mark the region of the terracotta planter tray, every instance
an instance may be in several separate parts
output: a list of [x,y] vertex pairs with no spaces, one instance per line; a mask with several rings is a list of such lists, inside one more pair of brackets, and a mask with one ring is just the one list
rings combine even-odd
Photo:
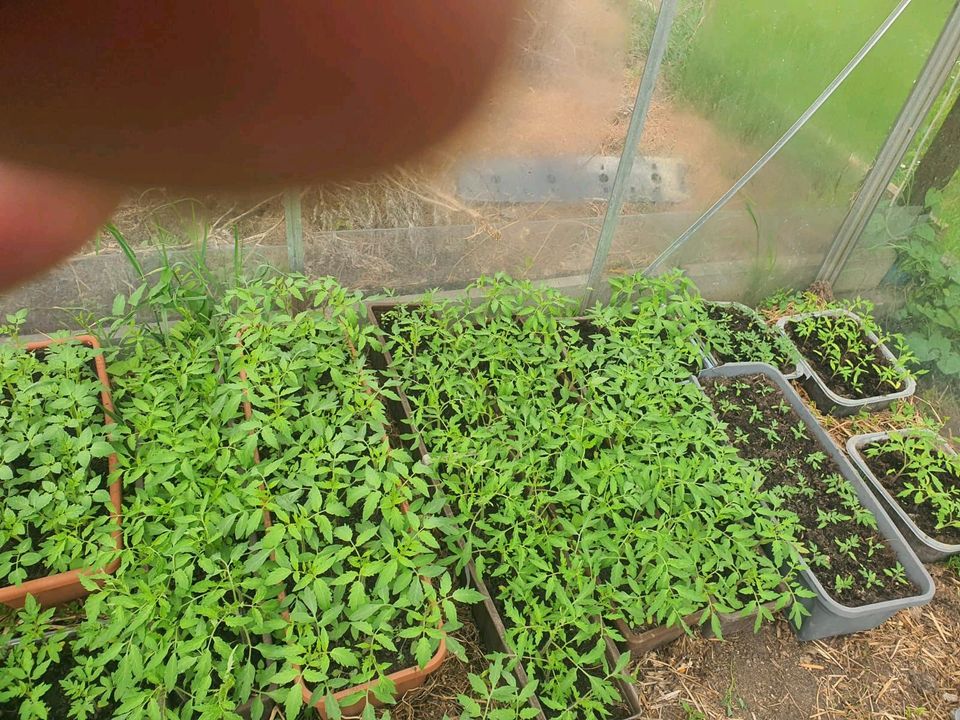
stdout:
[[[0,587],[0,603],[13,608],[23,607],[27,594],[32,595],[41,606],[47,607],[60,605],[86,597],[90,593],[82,585],[80,577],[95,572],[88,569],[76,569],[26,581],[18,585]],[[104,425],[112,424],[114,411],[106,365],[102,354],[98,354],[93,360],[98,378],[101,384],[101,402],[104,408]],[[118,551],[122,549],[122,481],[118,478],[108,486],[113,509],[112,518],[118,527],[112,534]],[[27,352],[41,351],[56,343],[75,341],[94,349],[100,349],[99,341],[91,335],[81,335],[68,339],[54,339],[30,343],[24,347]],[[113,574],[119,566],[120,560],[116,558],[99,572]],[[108,456],[108,473],[114,473],[117,467],[117,458],[115,453]]]
[[[667,626],[659,626],[638,632],[634,630],[624,621],[619,620],[614,623],[625,639],[624,644],[634,657],[656,650],[688,634],[681,625]],[[721,632],[724,639],[752,629],[758,613],[755,611],[745,615],[738,613],[717,613],[721,628]],[[687,626],[699,628],[699,634],[704,637],[715,637],[711,624],[699,625],[702,612],[696,612],[684,617],[683,621]],[[775,612],[775,601],[764,605],[770,612]]]

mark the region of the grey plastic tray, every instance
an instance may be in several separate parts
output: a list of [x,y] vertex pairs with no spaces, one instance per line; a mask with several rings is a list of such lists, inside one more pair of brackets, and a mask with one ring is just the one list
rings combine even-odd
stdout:
[[[866,479],[871,490],[878,499],[922,562],[935,562],[960,553],[960,544],[950,544],[938,541],[921,530],[879,480],[871,469],[861,450],[866,446],[890,438],[890,432],[879,432],[853,436],[846,444],[847,451],[854,463]],[[954,450],[943,438],[928,430],[918,428],[899,432],[908,434],[934,436],[944,452],[955,454]]]
[[[897,400],[910,397],[915,393],[916,383],[913,377],[907,375],[904,388],[896,392],[863,398],[848,398],[840,395],[830,389],[822,377],[816,373],[808,360],[797,348],[801,358],[801,366],[804,372],[803,384],[805,389],[820,410],[838,416],[848,416],[863,411],[879,410],[887,407]],[[843,309],[832,309],[789,316],[782,318],[777,322],[777,326],[792,343],[793,341],[786,329],[787,325],[808,317],[831,316],[846,316],[852,318],[863,328],[863,321],[858,315]],[[864,333],[868,340],[877,346],[882,356],[899,369],[904,369],[886,345],[880,342],[877,336],[864,328]]]
[[[763,316],[754,309],[742,303],[731,301],[710,301],[706,304],[727,307],[733,307],[752,317],[761,325],[769,329],[771,333],[781,336],[785,335],[781,328],[769,326]],[[787,336],[786,342],[796,361],[792,371],[783,374],[786,379],[793,380],[799,379],[805,374],[799,352]],[[708,367],[716,367],[722,364],[712,353],[708,353]]]
[[800,600],[809,612],[796,633],[801,640],[813,640],[852,633],[876,627],[901,609],[923,605],[933,598],[935,587],[932,579],[898,529],[845,456],[829,437],[782,374],[775,367],[760,363],[733,363],[700,372],[699,378],[730,378],[748,375],[762,374],[774,382],[808,429],[835,463],[844,477],[854,489],[862,505],[876,516],[879,532],[887,541],[905,570],[907,576],[921,591],[915,596],[854,607],[847,606],[835,601],[810,568],[802,568],[799,576],[801,583],[816,596]]

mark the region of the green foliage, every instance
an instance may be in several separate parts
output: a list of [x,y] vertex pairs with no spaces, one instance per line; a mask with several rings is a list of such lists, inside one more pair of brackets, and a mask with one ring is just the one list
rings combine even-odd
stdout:
[[[13,488],[3,531],[59,507],[49,537],[69,536],[58,524],[81,508],[97,511],[97,522],[87,521],[75,551],[54,544],[49,562],[86,562],[111,549],[104,476],[91,470],[115,449],[125,486],[121,569],[91,589],[76,633],[64,636],[33,603],[3,629],[27,640],[1,647],[0,701],[26,698],[23,717],[45,717],[52,690],[69,700],[69,717],[150,719],[306,717],[319,702],[333,719],[363,696],[348,689],[369,681],[379,701],[394,701],[393,671],[429,663],[443,643],[456,655],[457,607],[483,598],[452,581],[471,558],[498,602],[517,661],[493,655],[459,700],[464,720],[530,718],[533,691],[550,714],[563,720],[600,720],[622,701],[616,683],[628,676],[626,655],[614,664],[604,650],[627,629],[681,624],[693,613],[717,631],[724,614],[755,614],[757,627],[777,609],[800,608],[791,576],[784,587],[780,568],[798,563],[801,527],[787,495],[764,487],[765,465],[740,458],[709,403],[689,378],[703,364],[699,340],[711,331],[707,310],[692,284],[679,275],[615,278],[611,303],[575,319],[576,303],[560,294],[503,276],[481,279],[470,290],[480,301],[426,299],[382,315],[387,344],[365,319],[361,297],[328,279],[276,276],[240,283],[219,299],[213,279],[193,266],[168,263],[150,275],[99,324],[114,385],[117,424],[97,427],[99,385],[83,375],[91,354],[73,343],[58,345],[43,357],[0,345],[5,396],[29,399],[21,411],[4,403],[3,488]],[[844,504],[821,521],[850,523],[863,533],[818,547],[824,568],[852,555],[873,553],[870,520],[829,477],[824,483]],[[807,436],[786,418],[758,418],[757,429],[767,445]],[[59,688],[23,685],[69,653],[70,664]],[[723,407],[730,412],[750,411],[750,386],[733,384]],[[841,572],[867,584],[900,582],[904,570],[893,565],[876,574]],[[412,426],[392,425],[401,382],[412,402]],[[374,373],[367,355],[391,353],[394,373]],[[20,545],[7,552],[12,572],[34,559]],[[814,483],[797,482],[790,492],[809,506]],[[430,457],[417,461],[405,446],[422,437]],[[35,465],[24,464],[22,444],[29,438],[31,452],[45,442]],[[521,690],[512,671],[520,661],[533,682]],[[25,493],[18,481],[48,466]],[[15,337],[23,317],[10,316],[7,330]],[[826,458],[810,452],[805,464],[821,466]],[[35,509],[32,494],[53,496]],[[71,488],[83,501],[58,495]]]
[[[156,285],[137,290],[118,310],[110,326],[125,329],[110,362],[119,419],[119,462],[125,481],[124,529],[126,541],[120,570],[86,601],[86,620],[79,628],[72,679],[85,684],[93,706],[115,704],[117,713],[132,718],[240,717],[241,706],[253,701],[255,718],[263,716],[261,695],[276,669],[262,638],[282,626],[276,588],[249,567],[263,523],[263,498],[257,480],[248,473],[254,454],[247,434],[239,429],[241,388],[226,381],[226,363],[232,342],[210,318],[212,305],[197,277],[179,268],[163,268]],[[138,315],[159,318],[167,331],[134,322]],[[72,710],[81,718],[88,716],[76,703]]]
[[[960,258],[947,246],[938,240],[935,226],[928,220],[916,224],[908,236],[894,244],[899,254],[900,267],[909,280],[904,306],[898,315],[906,328],[905,339],[921,363],[938,371],[948,377],[960,377]],[[942,199],[940,191],[929,191],[927,201],[934,214],[938,213]]]
[[[375,696],[389,702],[395,691],[387,674],[412,666],[424,667],[439,649],[444,633],[458,628],[453,599],[461,599],[436,557],[439,546],[430,529],[441,504],[428,502],[429,470],[389,441],[387,412],[381,397],[393,391],[379,386],[361,351],[374,343],[374,328],[360,325],[359,296],[347,293],[329,278],[313,283],[281,276],[273,281],[227,293],[224,329],[238,340],[225,364],[231,369],[226,382],[241,387],[251,406],[251,416],[236,429],[257,442],[259,460],[250,473],[264,488],[265,506],[274,519],[247,566],[287,592],[281,606],[290,619],[275,635],[279,649],[274,656],[283,662],[274,680],[288,684],[299,672],[313,692],[312,702],[334,703],[333,694],[376,680]],[[299,702],[284,688],[273,695],[279,701]],[[353,704],[363,693],[343,698],[342,706]]]
[[461,707],[460,720],[527,720],[537,716],[537,710],[529,706],[529,700],[534,695],[537,685],[536,680],[531,680],[525,687],[520,688],[512,669],[516,662],[501,654],[494,654],[486,657],[489,666],[482,674],[469,673],[470,694],[460,694],[457,699]]
[[[91,365],[98,351],[64,337],[44,351],[27,351],[15,342],[0,343],[0,519],[0,585],[19,584],[27,580],[84,567],[92,570],[108,564],[114,544],[111,534],[116,528],[111,516],[107,459],[112,453],[100,395],[101,383]],[[16,331],[25,316],[18,316],[7,330]]]
[[[793,556],[794,517],[764,503],[758,474],[737,458],[688,374],[703,361],[697,340],[704,330],[705,309],[691,284],[680,277],[615,279],[610,307],[592,309],[584,321],[573,320],[573,303],[557,293],[499,276],[476,283],[483,300],[443,302],[429,296],[416,306],[400,306],[383,314],[387,350],[412,402],[412,420],[428,448],[441,493],[451,499],[461,530],[450,550],[464,562],[471,556],[500,604],[509,643],[537,683],[540,703],[563,718],[603,718],[620,698],[613,681],[623,669],[606,665],[603,639],[618,639],[617,620],[636,628],[652,624],[678,624],[689,612],[703,612],[702,621],[717,625],[719,613],[750,613],[771,600],[783,608],[792,597],[780,589],[779,562]],[[778,559],[768,560],[759,549],[770,544]]]
[[28,595],[23,609],[9,614],[0,625],[0,665],[4,669],[0,674],[0,706],[19,703],[18,720],[48,720],[49,712],[45,699],[52,685],[44,680],[48,670],[60,663],[67,636],[67,632],[53,624],[54,609],[42,610],[32,595]]
[[865,448],[864,453],[867,458],[875,458],[890,453],[900,458],[900,465],[889,474],[900,480],[901,487],[892,493],[897,498],[907,501],[928,511],[933,518],[937,530],[960,530],[960,461],[955,454],[945,451],[938,435],[924,431],[890,432],[888,439],[873,443]]
[[[376,697],[388,703],[395,692],[387,672],[426,663],[438,650],[442,635],[457,630],[456,604],[474,602],[476,593],[454,587],[437,554],[441,544],[433,536],[442,499],[427,499],[430,471],[389,442],[383,397],[396,397],[367,367],[364,354],[373,342],[371,327],[361,325],[359,298],[326,279],[313,283],[301,278],[257,279],[216,301],[206,275],[189,266],[167,264],[127,297],[120,297],[100,328],[115,344],[107,350],[119,422],[110,429],[125,483],[124,544],[120,569],[99,588],[91,582],[83,620],[71,642],[72,669],[59,685],[71,702],[70,717],[84,719],[112,713],[126,718],[264,718],[275,701],[290,720],[307,712],[298,678],[300,674],[334,718],[342,713],[331,694],[376,679]],[[58,382],[78,408],[63,406],[67,430],[90,418],[83,386],[68,378]],[[81,351],[67,344],[46,355],[45,365],[62,373]],[[21,356],[1,345],[8,383],[18,382],[6,354],[23,364]],[[47,380],[15,389],[20,397],[51,389]],[[32,399],[27,405],[48,423],[50,403]],[[458,655],[462,650],[451,636],[446,647]],[[112,448],[92,445],[91,457]],[[91,442],[79,429],[73,442]],[[61,460],[59,445],[47,453]]]

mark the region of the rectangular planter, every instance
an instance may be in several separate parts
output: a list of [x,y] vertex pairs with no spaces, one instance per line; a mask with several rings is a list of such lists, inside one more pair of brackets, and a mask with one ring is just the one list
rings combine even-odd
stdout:
[[871,629],[879,625],[899,610],[926,604],[933,598],[934,582],[895,525],[847,459],[822,428],[782,374],[771,366],[760,363],[735,363],[703,371],[698,378],[733,378],[748,375],[763,375],[773,382],[827,455],[836,463],[842,475],[853,488],[861,504],[876,517],[879,534],[886,540],[905,570],[907,577],[921,590],[918,595],[856,607],[847,606],[835,601],[810,568],[801,569],[799,579],[816,597],[800,599],[809,613],[796,633],[801,640],[813,640]]
[[[429,676],[438,670],[446,659],[447,649],[445,641],[442,637],[437,650],[424,668],[414,667],[404,668],[386,676],[395,685],[397,697],[423,685]],[[336,701],[340,702],[353,695],[362,694],[361,698],[354,703],[341,709],[344,716],[359,715],[368,703],[379,707],[382,703],[375,697],[373,689],[379,681],[375,680],[336,692],[333,696]],[[297,681],[301,687],[304,704],[309,705],[313,691],[299,675],[299,667]],[[245,420],[252,419],[252,405],[244,390],[244,398],[241,403]],[[327,716],[324,698],[320,698],[313,706],[318,715],[325,720]],[[272,526],[272,517],[266,507],[263,512],[265,530]],[[247,378],[247,372],[242,367],[238,374],[244,382]],[[254,462],[260,462],[259,449],[254,448]],[[284,599],[285,593],[282,587],[279,594],[280,601]],[[383,438],[388,438],[387,430],[383,427]],[[376,392],[368,386],[365,390],[370,393]],[[284,619],[288,619],[288,614],[284,612]],[[355,351],[351,346],[351,353]]]
[[[878,432],[853,436],[847,442],[847,451],[854,463],[866,479],[870,489],[883,506],[921,561],[926,562],[936,562],[960,553],[960,544],[949,544],[938,541],[921,530],[903,509],[898,501],[884,486],[869,467],[868,459],[861,452],[866,446],[889,438],[890,432]],[[939,443],[945,453],[955,454],[954,450],[943,438],[936,436]],[[907,432],[934,435],[931,431],[917,429]]]
[[[469,582],[483,597],[482,603],[476,607],[475,616],[482,638],[491,646],[499,648],[513,659],[515,655],[506,640],[506,627],[486,584],[476,571],[475,565],[471,560],[467,567]],[[402,385],[396,388],[397,401],[386,401],[387,407],[395,421],[399,422],[415,439],[416,451],[424,465],[430,465],[431,459],[420,431],[414,422],[412,410]],[[396,305],[391,303],[375,303],[368,306],[368,319],[377,329],[382,351],[374,355],[373,366],[383,373],[394,373],[392,358],[386,347],[384,332],[380,322],[382,315]],[[626,706],[634,713],[626,720],[638,720],[642,717],[639,699],[632,683],[626,678],[620,678],[616,681]],[[615,667],[620,658],[620,652],[615,643],[607,637],[605,656],[610,667]],[[525,687],[529,682],[529,677],[521,663],[517,661],[514,671],[519,687]],[[547,720],[535,693],[528,704],[537,711],[536,720]],[[444,506],[444,512],[451,518],[456,516],[450,507]]]
[[[637,632],[622,620],[615,620],[614,624],[618,632],[625,638],[621,646],[626,648],[635,658],[658,649],[677,640],[687,634],[682,625],[667,626],[663,625]],[[725,638],[752,627],[757,613],[747,615],[718,613],[722,632]],[[585,342],[589,331],[594,329],[589,318],[585,316],[579,316],[573,319]],[[700,352],[706,370],[717,366],[715,358],[699,343],[695,346]],[[703,612],[696,612],[684,617],[682,622],[691,627],[698,626]],[[708,624],[700,627],[700,635],[707,637],[714,637],[712,627]],[[775,603],[771,602],[765,606],[773,612]],[[696,383],[695,377],[691,376],[691,381]]]
[[[862,411],[872,411],[886,408],[897,400],[910,397],[915,393],[916,383],[914,378],[907,376],[904,382],[904,389],[895,392],[863,398],[850,398],[842,396],[831,390],[825,381],[814,369],[802,352],[797,348],[801,358],[801,365],[804,372],[803,387],[820,410],[841,417],[856,414]],[[778,321],[777,326],[789,340],[794,342],[787,331],[787,325],[808,317],[829,316],[846,316],[854,320],[863,328],[862,319],[854,313],[841,309],[833,309],[784,317]],[[892,365],[903,370],[897,359],[885,344],[881,343],[875,334],[863,329],[866,338],[877,347],[882,356]]]
[[[77,569],[29,580],[21,584],[0,588],[0,604],[15,608],[23,607],[27,594],[31,595],[44,607],[56,606],[86,597],[90,593],[82,585],[79,577],[91,574],[91,570]],[[112,424],[114,412],[105,361],[101,352],[94,359],[96,373],[101,384],[101,402],[104,408],[104,425]],[[117,551],[122,550],[122,531],[121,527],[122,505],[122,484],[119,478],[110,483],[109,492],[114,511],[111,515],[117,526],[113,534]],[[94,349],[100,349],[99,341],[91,335],[81,335],[68,339],[53,339],[25,344],[25,352],[43,351],[51,345],[72,340]],[[99,572],[113,574],[119,566],[120,560],[116,558]],[[117,457],[115,453],[108,456],[108,473],[115,473],[117,466]]]
[[[619,620],[615,622],[618,631],[625,637],[624,644],[634,658],[666,646],[687,634],[681,625],[655,627],[641,632],[635,632],[625,621]],[[753,612],[747,615],[718,613],[723,640],[753,628],[757,613]],[[701,626],[700,621],[703,612],[697,612],[682,618],[689,627],[699,627],[699,634],[704,637],[715,637],[709,622]],[[775,612],[775,601],[764,605],[769,611]]]
[[[752,308],[739,302],[731,301],[711,301],[706,304],[711,305],[725,307],[733,307],[751,317],[760,325],[765,328],[773,335],[783,335],[779,328],[769,326],[763,316]],[[790,372],[782,373],[787,380],[796,380],[804,377],[804,371],[800,357],[790,340],[786,338],[787,342],[797,355],[797,360]],[[716,367],[722,364],[720,360],[712,352],[707,354],[708,363],[707,368]]]

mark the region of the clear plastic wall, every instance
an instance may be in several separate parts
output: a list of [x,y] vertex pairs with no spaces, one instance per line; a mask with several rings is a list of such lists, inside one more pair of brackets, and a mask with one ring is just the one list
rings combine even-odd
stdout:
[[[299,189],[306,273],[336,276],[347,285],[371,292],[416,293],[430,288],[459,289],[480,275],[500,272],[582,288],[590,268],[659,7],[657,0],[530,0],[516,19],[517,50],[470,122],[424,157],[370,178],[342,185]],[[607,275],[642,270],[746,170],[824,88],[895,6],[894,0],[852,0],[842,3],[803,0],[681,1],[606,269]],[[814,278],[853,197],[903,103],[951,8],[950,0],[914,2],[850,78],[777,157],[667,263],[687,270],[707,297],[755,301],[776,288],[805,288]],[[240,244],[248,269],[265,263],[287,269],[286,229],[282,196],[186,198],[160,188],[133,194],[85,255],[1,299],[4,310],[23,305],[35,308],[33,329],[47,330],[74,322],[84,312],[106,312],[114,295],[137,282],[116,240],[119,233],[136,251],[147,270],[163,262],[163,254],[200,258],[214,266],[232,267],[235,242]],[[896,251],[873,222],[836,287],[840,293],[874,292],[895,264]]]
[[[705,295],[717,299],[740,299],[754,302],[780,287],[803,289],[813,281],[856,192],[894,122],[953,5],[946,1],[912,4],[836,92],[787,145],[720,213],[697,233],[667,264],[682,267],[695,277]],[[687,131],[675,133],[675,152],[687,160],[691,198],[687,207],[695,217],[712,204],[782,135],[858,51],[895,6],[896,2],[815,3],[793,0],[774,3],[750,0],[737,3],[682,3],[672,38],[660,93],[681,108],[672,117],[685,120]],[[836,287],[837,292],[856,292],[876,286],[892,263],[894,251],[887,246],[866,260],[861,249],[852,257]],[[657,246],[659,250],[683,231],[668,228]],[[863,244],[876,246],[871,229]],[[691,216],[675,223],[686,228]]]

